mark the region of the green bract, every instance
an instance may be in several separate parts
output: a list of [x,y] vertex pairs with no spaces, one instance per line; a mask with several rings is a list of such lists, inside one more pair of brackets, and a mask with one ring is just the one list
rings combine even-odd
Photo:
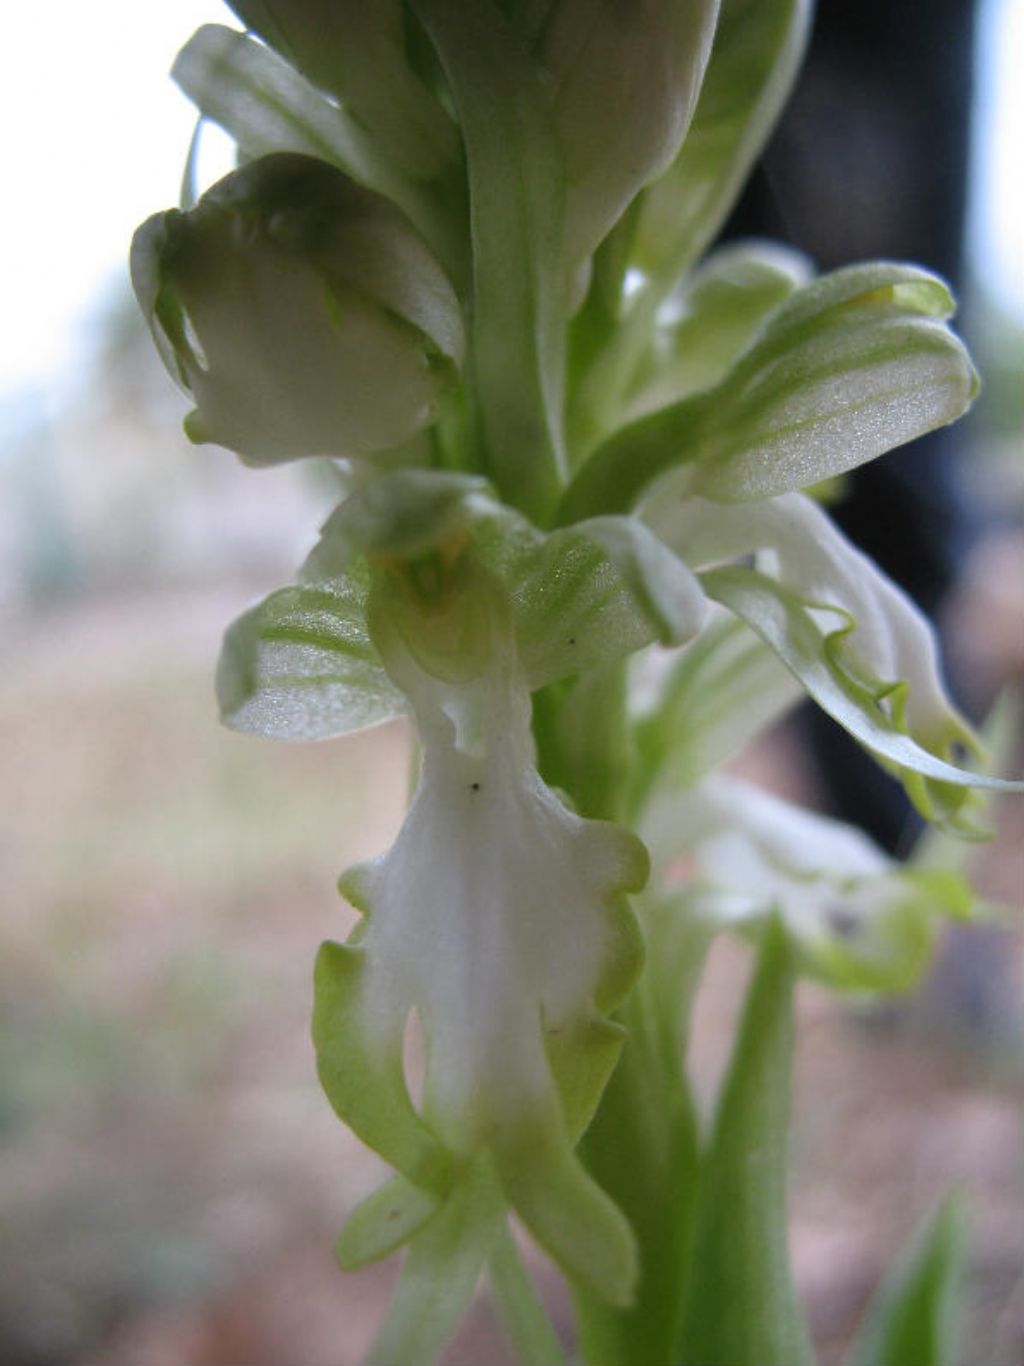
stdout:
[[398,446],[435,420],[439,401],[456,383],[463,346],[460,308],[446,277],[417,233],[387,200],[359,187],[325,163],[301,155],[281,154],[259,159],[220,181],[187,214],[174,211],[154,216],[137,232],[131,254],[135,290],[171,373],[197,402],[185,425],[191,439],[223,444],[256,465],[311,455],[366,456]]

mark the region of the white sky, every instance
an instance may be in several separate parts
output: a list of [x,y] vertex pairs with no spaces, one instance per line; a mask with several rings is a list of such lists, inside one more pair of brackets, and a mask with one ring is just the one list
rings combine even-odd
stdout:
[[1024,316],[1024,3],[1020,0],[981,0],[977,55],[976,108],[972,157],[971,215],[968,230],[968,248],[974,269],[985,286],[1020,316]]
[[[171,4],[142,4],[134,0],[56,0],[51,4],[20,3],[8,17],[0,53],[0,126],[3,130],[4,201],[0,245],[0,293],[5,311],[0,336],[0,399],[27,386],[51,386],[71,373],[90,311],[125,278],[125,259],[132,231],[150,213],[176,203],[183,160],[194,123],[193,109],[166,75],[175,52],[202,21],[236,22],[219,0],[176,0]],[[979,273],[1024,313],[1024,103],[1024,5],[1018,0],[984,0],[989,15],[980,35],[988,67],[980,83],[983,125],[978,131],[974,193],[980,208],[971,226],[971,242]],[[991,129],[998,110],[999,135]]]
[[176,0],[172,3],[141,4],[136,0],[41,0],[17,4],[5,19],[5,40],[0,46],[0,125],[3,137],[3,211],[0,220],[0,292],[4,314],[0,335],[0,396],[24,385],[43,383],[72,364],[84,319],[103,292],[125,277],[127,251],[133,229],[150,213],[177,203],[182,166],[195,118],[194,110],[168,78],[168,69],[179,47],[201,22],[234,20],[219,0]]

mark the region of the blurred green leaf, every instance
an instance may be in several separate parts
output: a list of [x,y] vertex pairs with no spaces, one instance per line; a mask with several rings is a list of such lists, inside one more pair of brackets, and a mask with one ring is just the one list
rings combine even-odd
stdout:
[[805,1366],[814,1358],[792,1285],[787,1240],[786,1177],[793,1033],[794,961],[787,938],[778,922],[769,922],[764,931],[757,967],[749,989],[730,1065],[720,1097],[712,1137],[701,1165],[696,1234],[689,1289],[673,1362],[694,1366]]
[[958,1334],[966,1245],[966,1218],[962,1200],[954,1195],[921,1227],[911,1245],[890,1272],[868,1308],[847,1362],[849,1366],[954,1366],[958,1358]]

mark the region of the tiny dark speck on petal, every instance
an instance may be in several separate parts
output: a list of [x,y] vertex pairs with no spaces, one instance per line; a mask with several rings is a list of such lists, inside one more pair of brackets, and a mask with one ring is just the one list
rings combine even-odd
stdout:
[[470,784],[470,789],[475,792],[480,790],[481,786],[480,781],[475,781]]
[[860,927],[856,916],[841,906],[834,906],[827,911],[827,919],[830,927],[838,936],[848,939],[857,937]]

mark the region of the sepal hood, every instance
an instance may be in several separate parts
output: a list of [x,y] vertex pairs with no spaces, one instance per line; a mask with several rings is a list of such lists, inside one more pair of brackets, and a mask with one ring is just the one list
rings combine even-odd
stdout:
[[222,443],[253,464],[272,464],[308,455],[366,456],[397,446],[434,421],[441,397],[457,383],[463,350],[461,314],[455,294],[429,249],[403,215],[385,199],[354,184],[335,168],[312,157],[283,153],[258,159],[221,180],[188,212],[171,211],[151,217],[135,234],[131,264],[135,290],[168,369],[198,405],[185,424],[192,440]]

